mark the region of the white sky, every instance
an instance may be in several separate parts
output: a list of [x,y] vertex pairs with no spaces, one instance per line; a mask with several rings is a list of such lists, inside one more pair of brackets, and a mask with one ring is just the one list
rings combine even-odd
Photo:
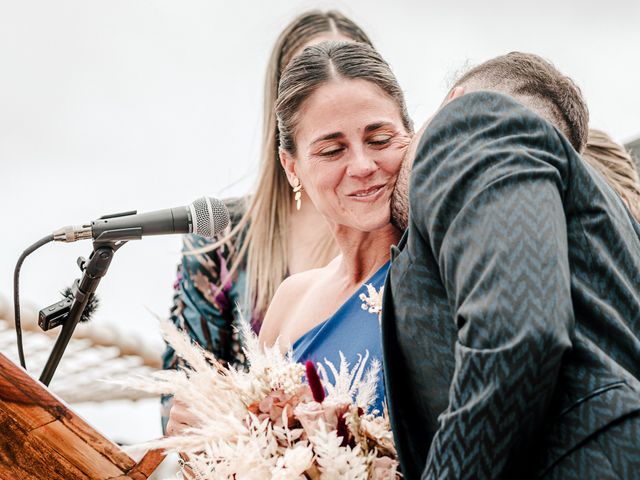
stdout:
[[[108,213],[130,210],[146,211],[184,205],[202,195],[227,196],[245,193],[252,187],[258,163],[263,79],[269,51],[278,33],[293,16],[306,8],[338,8],[362,25],[392,67],[406,93],[409,110],[418,125],[437,107],[453,74],[468,62],[476,63],[513,50],[533,52],[548,58],[579,84],[590,106],[592,125],[607,131],[623,143],[640,135],[640,2],[633,0],[594,1],[417,1],[379,2],[368,0],[321,2],[272,0],[268,2],[190,1],[92,1],[0,0],[0,196],[5,212],[0,259],[0,293],[11,296],[13,268],[22,249],[62,225],[83,223]],[[128,244],[117,253],[109,273],[98,289],[103,306],[94,319],[160,342],[152,312],[165,317],[170,303],[175,265],[178,261],[179,237],[165,236]],[[57,292],[78,276],[75,257],[91,253],[90,242],[49,245],[28,259],[22,271],[21,296],[44,306],[60,298]],[[130,405],[116,410],[83,406],[83,414],[111,437],[140,439],[157,434],[154,404],[144,403],[133,414]]]

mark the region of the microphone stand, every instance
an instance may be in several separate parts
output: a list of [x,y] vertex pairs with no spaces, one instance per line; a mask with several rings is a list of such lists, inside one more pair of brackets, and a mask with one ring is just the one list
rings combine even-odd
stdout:
[[75,281],[73,290],[74,296],[68,315],[63,318],[61,331],[39,379],[44,385],[48,386],[67,346],[76,327],[86,307],[97,288],[100,281],[106,274],[114,254],[126,241],[108,239],[109,235],[102,234],[93,244],[93,251],[88,260],[78,257],[78,265],[83,273],[81,279]]

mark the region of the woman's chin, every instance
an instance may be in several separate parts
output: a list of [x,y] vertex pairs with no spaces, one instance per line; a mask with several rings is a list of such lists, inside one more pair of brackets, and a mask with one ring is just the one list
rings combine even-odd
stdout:
[[388,211],[383,215],[378,215],[374,218],[361,218],[353,225],[356,230],[363,232],[370,232],[370,233],[378,231],[387,227],[390,225],[390,212]]

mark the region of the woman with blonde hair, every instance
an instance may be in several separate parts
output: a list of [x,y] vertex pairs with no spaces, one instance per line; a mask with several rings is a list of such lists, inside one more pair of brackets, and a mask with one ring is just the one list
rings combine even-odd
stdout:
[[[359,43],[325,42],[308,48],[292,61],[283,74],[276,109],[280,134],[280,157],[293,191],[304,190],[331,227],[340,254],[326,266],[291,275],[279,287],[268,310],[259,338],[264,345],[272,345],[279,339],[282,350],[291,346],[294,360],[301,362],[314,361],[354,365],[362,361],[371,364],[383,362],[379,316],[383,285],[390,262],[390,247],[398,242],[402,232],[390,222],[390,200],[404,155],[413,135],[413,126],[407,110],[403,93],[389,66],[374,48]],[[385,393],[382,378],[379,373],[372,410],[383,413]]]
[[635,219],[640,223],[640,180],[638,171],[629,153],[620,145],[615,142],[603,131],[590,128],[586,148],[583,154],[583,158],[598,171],[620,196]]
[[[371,44],[369,38],[359,26],[337,11],[320,12],[315,10],[301,14],[290,23],[279,36],[273,48],[266,75],[263,114],[262,160],[256,190],[250,196],[225,201],[230,211],[232,228],[218,241],[212,242],[194,235],[184,236],[182,261],[178,268],[171,319],[180,328],[189,334],[194,341],[213,353],[219,359],[232,365],[243,365],[245,360],[234,327],[241,315],[250,320],[255,331],[259,331],[266,310],[278,286],[289,275],[325,265],[338,253],[328,225],[310,201],[305,201],[305,192],[292,193],[278,156],[278,130],[274,110],[281,73],[288,63],[306,47],[327,40],[340,40]],[[179,361],[171,347],[167,347],[163,357],[163,368],[175,368]],[[163,428],[166,424],[171,403],[170,397],[163,397]]]

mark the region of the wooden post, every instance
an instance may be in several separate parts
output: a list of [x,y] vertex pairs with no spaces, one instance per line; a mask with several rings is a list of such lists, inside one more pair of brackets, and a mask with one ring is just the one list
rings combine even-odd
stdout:
[[78,416],[62,401],[50,392],[44,385],[30,377],[25,370],[16,365],[0,353],[0,480],[40,480],[44,479],[57,480],[101,480],[116,479],[146,480],[165,457],[158,451],[148,452],[138,464],[112,442],[101,435]]

